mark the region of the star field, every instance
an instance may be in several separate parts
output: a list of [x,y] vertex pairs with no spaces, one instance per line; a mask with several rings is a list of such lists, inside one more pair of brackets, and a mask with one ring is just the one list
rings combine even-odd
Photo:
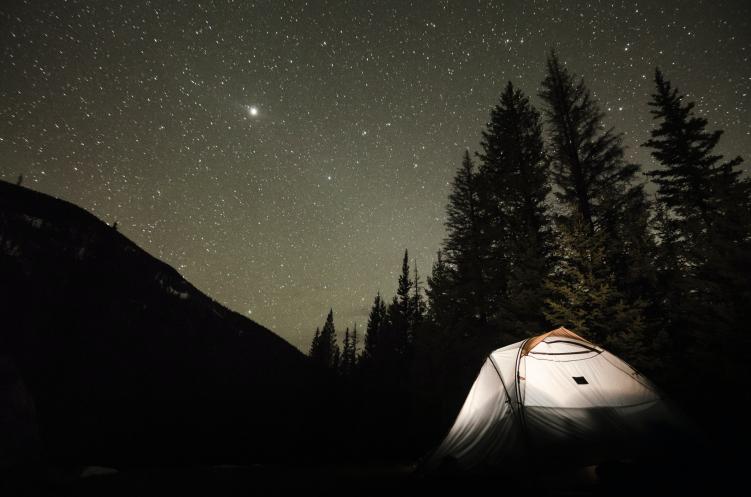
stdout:
[[477,149],[482,128],[505,82],[510,79],[536,102],[547,51],[554,46],[572,70],[583,76],[607,114],[606,122],[624,134],[628,158],[650,168],[649,154],[637,146],[647,139],[652,120],[647,107],[655,65],[693,101],[712,126],[726,129],[719,151],[751,159],[751,3],[743,1],[580,2],[568,1],[396,1],[205,1],[48,1],[11,2],[0,7],[0,177],[11,182],[23,173],[25,185],[81,205],[117,228],[151,253],[177,268],[188,280],[219,301],[274,330],[295,345],[306,350],[314,329],[333,305],[338,326],[364,325],[375,291],[393,295],[403,250],[408,247],[424,277],[444,236],[443,221],[449,183],[465,149]]

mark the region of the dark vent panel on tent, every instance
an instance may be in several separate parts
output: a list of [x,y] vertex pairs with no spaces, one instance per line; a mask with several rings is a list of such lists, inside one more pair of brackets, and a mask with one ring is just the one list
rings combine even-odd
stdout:
[[584,385],[588,384],[588,381],[583,376],[579,376],[577,377],[573,377],[574,381],[578,384],[580,385]]

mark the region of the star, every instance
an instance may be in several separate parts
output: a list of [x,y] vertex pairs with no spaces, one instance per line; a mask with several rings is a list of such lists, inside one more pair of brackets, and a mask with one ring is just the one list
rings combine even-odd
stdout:
[[[0,51],[0,178],[13,182],[23,173],[24,184],[80,205],[111,224],[117,218],[122,233],[172,266],[215,299],[263,324],[307,352],[315,329],[333,305],[338,328],[368,322],[362,299],[371,304],[378,288],[389,299],[397,287],[391,269],[398,269],[405,247],[419,262],[419,272],[427,274],[444,238],[447,195],[464,150],[477,151],[488,116],[509,79],[538,106],[537,89],[545,69],[545,54],[554,47],[572,71],[581,74],[608,114],[605,121],[623,136],[631,160],[647,170],[655,163],[643,143],[652,123],[649,105],[654,67],[659,65],[674,84],[700,99],[701,114],[725,132],[719,144],[727,158],[751,151],[751,125],[747,118],[751,85],[748,72],[747,2],[698,2],[688,10],[681,1],[639,2],[638,15],[630,2],[591,2],[591,9],[573,9],[568,1],[500,2],[394,2],[390,9],[374,9],[360,1],[343,10],[334,2],[323,2],[300,23],[297,2],[281,2],[270,13],[263,2],[192,2],[169,13],[147,0],[122,2],[124,23],[114,23],[105,9],[69,9],[61,2],[2,2],[5,43]],[[281,261],[292,278],[284,290],[278,290]],[[62,34],[58,26],[76,26]]]

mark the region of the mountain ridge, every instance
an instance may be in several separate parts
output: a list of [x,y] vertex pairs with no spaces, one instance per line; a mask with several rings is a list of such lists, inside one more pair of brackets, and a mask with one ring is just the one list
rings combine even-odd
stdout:
[[175,269],[151,255],[91,213],[71,203],[0,180],[0,324],[0,354],[27,389],[35,404],[36,421],[45,457],[103,463],[185,460],[255,461],[288,457],[285,440],[303,447],[317,436],[311,427],[322,411],[320,402],[313,402],[313,394],[327,389],[328,379],[293,345],[257,323],[215,301],[188,282]]

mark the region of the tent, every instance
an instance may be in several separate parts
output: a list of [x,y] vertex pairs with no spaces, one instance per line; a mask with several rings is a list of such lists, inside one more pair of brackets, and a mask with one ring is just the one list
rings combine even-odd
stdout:
[[647,379],[619,358],[563,327],[493,351],[484,363],[457,418],[447,436],[426,462],[424,469],[450,468],[454,470],[471,471],[552,462],[587,465],[636,455],[658,440],[673,423],[673,416],[657,390]]

